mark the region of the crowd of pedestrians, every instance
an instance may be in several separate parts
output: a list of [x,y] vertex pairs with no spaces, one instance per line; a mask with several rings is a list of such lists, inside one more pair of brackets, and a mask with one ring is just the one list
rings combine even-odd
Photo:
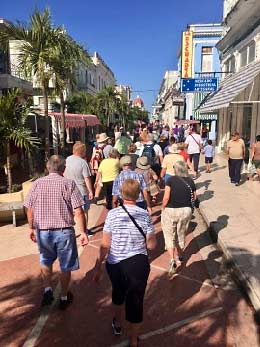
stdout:
[[[201,136],[194,127],[176,126],[171,130],[166,126],[161,129],[148,126],[136,129],[132,137],[124,129],[117,127],[112,130],[97,135],[90,162],[86,161],[86,145],[81,142],[76,142],[73,147],[73,154],[65,160],[61,157],[54,155],[47,162],[48,175],[35,181],[25,201],[31,238],[39,246],[41,270],[44,287],[42,306],[50,305],[54,299],[51,281],[53,263],[58,258],[60,265],[61,296],[59,306],[62,311],[73,301],[73,294],[68,290],[72,271],[77,270],[79,266],[74,225],[77,221],[81,235],[81,246],[87,246],[89,237],[94,234],[88,227],[88,212],[91,203],[97,203],[101,193],[105,195],[105,206],[108,212],[104,225],[102,240],[94,271],[94,280],[99,281],[103,262],[106,261],[106,269],[112,284],[112,300],[114,307],[112,322],[113,334],[122,335],[124,317],[129,323],[129,346],[137,347],[140,325],[143,319],[143,301],[150,269],[148,258],[148,250],[156,248],[156,239],[151,218],[152,208],[157,202],[160,206],[159,195],[164,190],[161,207],[161,225],[165,242],[165,247],[169,255],[169,276],[181,267],[185,248],[185,237],[196,203],[196,188],[194,180],[199,176],[199,162],[201,154],[205,155],[206,172],[210,173],[215,151],[206,129],[202,129]],[[227,146],[230,179],[232,183],[239,184],[241,167],[245,152],[245,146],[238,133],[234,133]],[[260,136],[253,146],[251,159],[260,174]]]

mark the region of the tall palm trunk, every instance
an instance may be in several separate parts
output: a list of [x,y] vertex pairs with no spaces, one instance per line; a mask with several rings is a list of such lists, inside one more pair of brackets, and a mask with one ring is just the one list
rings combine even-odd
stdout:
[[65,104],[64,95],[62,91],[60,94],[60,105],[61,119],[61,123],[60,138],[61,148],[62,154],[63,154],[65,147],[65,113]]
[[11,166],[11,154],[10,147],[10,143],[8,140],[6,147],[7,163],[7,174],[8,192],[11,193],[12,189],[12,183]]
[[48,94],[47,90],[48,86],[46,87],[47,86],[43,84],[42,92],[43,94],[44,108],[45,126],[45,159],[46,161],[49,157],[50,152],[49,143],[49,126],[48,107]]

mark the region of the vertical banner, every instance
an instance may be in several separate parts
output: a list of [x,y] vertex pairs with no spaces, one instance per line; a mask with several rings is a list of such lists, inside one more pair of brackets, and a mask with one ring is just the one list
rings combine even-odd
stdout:
[[184,78],[188,78],[192,77],[192,72],[193,44],[193,32],[191,31],[184,31],[182,35],[182,62],[181,77]]

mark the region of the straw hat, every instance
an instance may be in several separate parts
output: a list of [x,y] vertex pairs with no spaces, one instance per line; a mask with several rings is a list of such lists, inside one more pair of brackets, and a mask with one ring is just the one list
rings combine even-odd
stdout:
[[144,170],[146,170],[150,168],[149,161],[148,163],[148,158],[144,156],[140,157],[137,159],[136,166],[141,169]]
[[122,167],[132,165],[132,160],[131,156],[127,155],[126,155],[122,157],[121,156],[120,162],[120,166]]
[[99,135],[99,136],[97,140],[98,143],[102,143],[108,140],[109,138],[106,133],[102,133],[100,134]]
[[170,146],[169,149],[169,153],[174,154],[179,154],[179,152],[180,152],[177,144],[174,144]]

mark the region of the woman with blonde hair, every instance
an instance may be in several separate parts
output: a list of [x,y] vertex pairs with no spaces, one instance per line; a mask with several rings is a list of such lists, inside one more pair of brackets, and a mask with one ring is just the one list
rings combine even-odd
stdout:
[[131,179],[127,179],[122,183],[121,190],[123,202],[120,206],[110,211],[107,216],[104,227],[102,241],[99,252],[99,256],[96,262],[95,269],[94,280],[98,281],[101,274],[101,264],[106,258],[106,268],[112,284],[112,300],[114,307],[114,317],[112,320],[112,326],[114,335],[121,335],[124,316],[129,325],[128,331],[130,336],[129,347],[137,347],[138,345],[140,327],[143,320],[143,301],[150,269],[147,253],[147,249],[154,249],[156,245],[156,239],[154,233],[154,229],[149,215],[147,211],[135,205],[140,193],[140,184],[135,180]]
[[177,267],[181,265],[183,251],[185,244],[185,235],[191,219],[196,197],[196,188],[193,180],[189,177],[187,164],[183,161],[179,161],[174,164],[175,175],[170,177],[166,182],[165,191],[162,204],[162,208],[161,223],[165,241],[166,248],[170,257],[170,261],[169,274],[171,275],[175,271]]

